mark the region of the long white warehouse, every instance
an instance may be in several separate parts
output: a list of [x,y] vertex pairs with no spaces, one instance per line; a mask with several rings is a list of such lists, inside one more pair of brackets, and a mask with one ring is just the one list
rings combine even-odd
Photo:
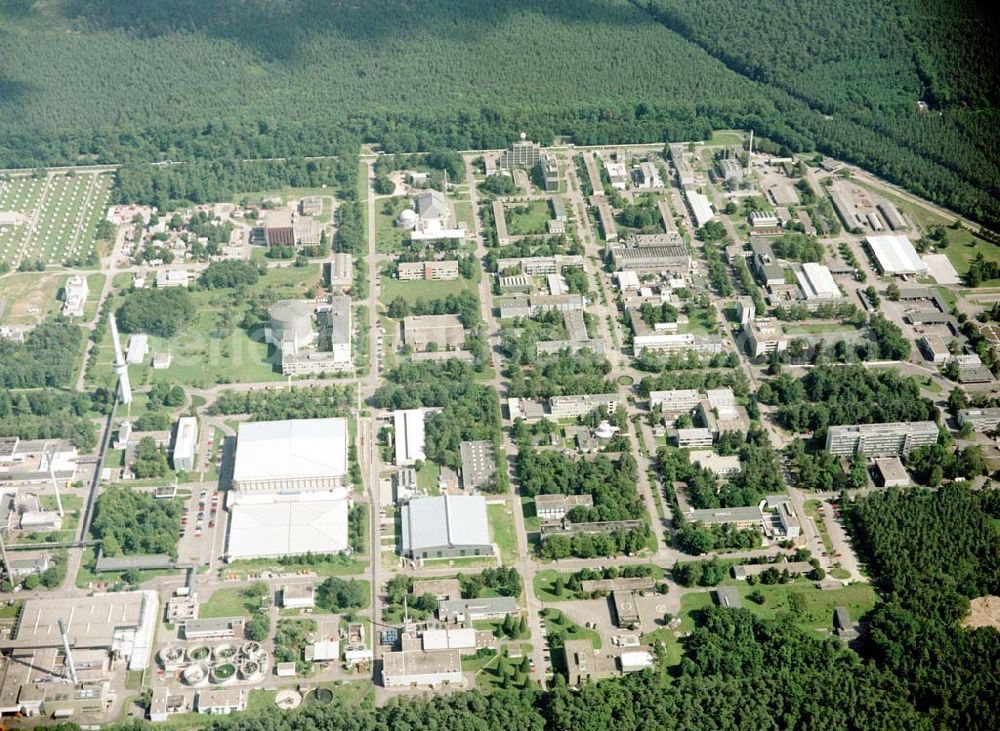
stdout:
[[421,409],[408,409],[393,411],[395,454],[395,461],[398,466],[407,466],[426,459],[425,450],[425,411]]
[[327,491],[346,484],[348,473],[348,426],[345,417],[244,423],[239,427],[232,484],[236,494],[267,493],[293,493],[313,491]]

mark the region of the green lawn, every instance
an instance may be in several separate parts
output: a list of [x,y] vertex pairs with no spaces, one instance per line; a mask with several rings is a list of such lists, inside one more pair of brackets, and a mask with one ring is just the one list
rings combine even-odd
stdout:
[[133,279],[133,274],[129,272],[120,272],[114,276],[112,280],[112,286],[114,290],[126,289],[131,287]]
[[525,530],[530,533],[540,531],[540,520],[537,515],[534,498],[523,496],[520,499],[525,526]]
[[394,278],[381,277],[381,301],[386,305],[398,296],[412,303],[418,299],[428,300],[441,299],[451,294],[459,293],[464,290],[469,290],[476,293],[477,289],[476,284],[472,281],[461,277],[455,280],[445,281],[400,281]]
[[546,634],[550,635],[559,632],[564,634],[565,639],[590,639],[595,650],[602,648],[602,640],[600,634],[595,630],[581,627],[568,618],[564,612],[550,608],[545,608],[540,612],[546,626]]
[[253,714],[260,713],[270,708],[274,708],[277,691],[270,690],[252,689],[247,700],[247,712]]
[[852,332],[858,330],[858,326],[848,322],[842,323],[836,323],[830,322],[828,323],[796,324],[785,324],[783,328],[786,334],[821,334],[843,332]]
[[440,495],[439,483],[440,465],[430,460],[422,462],[421,468],[417,472],[417,485],[418,489],[423,490],[427,495]]
[[393,198],[377,199],[375,203],[376,225],[376,250],[381,253],[392,253],[398,251],[403,241],[408,239],[408,231],[395,225],[395,221],[401,211],[409,206],[409,199],[403,196]]
[[[947,235],[949,244],[944,250],[938,252],[946,255],[960,275],[964,275],[968,270],[971,263],[980,253],[988,260],[1000,261],[1000,247],[990,243],[978,237],[968,230],[959,230],[947,229]],[[988,286],[985,282],[980,286]]]
[[505,218],[509,235],[515,236],[519,235],[542,234],[547,233],[547,222],[552,218],[548,200],[533,200],[526,203],[519,203],[505,208]]
[[213,618],[248,615],[256,611],[258,604],[256,600],[251,603],[244,594],[245,586],[238,587],[223,587],[216,590],[208,601],[200,605],[199,612],[199,618]]
[[[263,332],[250,333],[238,326],[244,314],[256,299],[266,296],[276,300],[302,298],[308,288],[319,284],[319,264],[272,269],[249,291],[247,297],[236,300],[234,290],[208,290],[191,293],[197,316],[181,333],[169,340],[153,336],[149,337],[151,354],[169,350],[173,358],[171,366],[164,370],[152,370],[149,356],[145,365],[130,365],[129,372],[134,387],[157,382],[183,383],[196,387],[209,387],[218,383],[260,382],[282,380],[273,347],[263,343]],[[95,366],[87,382],[88,387],[105,386],[112,384],[113,350],[108,329],[94,352]],[[219,326],[227,318],[232,328],[228,335]],[[121,304],[121,299],[116,299],[115,306]]]
[[[875,606],[876,596],[874,589],[869,584],[857,583],[838,589],[824,590],[818,589],[810,583],[801,580],[792,584],[748,587],[744,585],[740,587],[744,607],[761,617],[772,618],[784,612],[791,613],[791,620],[804,631],[815,633],[823,630],[832,631],[833,607],[844,605],[849,609],[853,619],[857,620]],[[789,599],[792,593],[799,593],[803,598],[804,609],[797,615],[793,613]],[[758,589],[766,600],[760,606],[746,597]]]
[[714,308],[700,308],[689,304],[688,323],[678,326],[678,332],[682,333],[701,334],[708,334],[717,331],[717,327]]
[[61,306],[58,295],[65,279],[65,274],[50,272],[31,272],[25,273],[13,272],[0,277],[0,320],[5,324],[36,324],[56,314]]
[[743,136],[741,133],[728,131],[713,131],[709,144],[714,145],[741,145],[743,140]]
[[516,534],[513,514],[506,504],[487,505],[488,516],[494,543],[498,546],[503,564],[509,566],[515,561],[518,555]]
[[99,273],[87,274],[88,295],[85,303],[83,321],[87,322],[91,321],[96,317],[98,304],[106,279],[106,275]]
[[455,217],[459,223],[465,223],[469,231],[474,230],[474,216],[471,201],[458,201],[454,203]]
[[492,567],[496,566],[496,562],[494,558],[490,556],[468,556],[464,557],[434,559],[430,558],[422,560],[431,568],[454,567],[468,567],[472,568],[479,567]]
[[[504,676],[511,673],[518,668],[522,660],[505,657],[501,652],[496,654],[479,657],[474,655],[461,658],[463,672],[470,672],[475,673],[476,687],[481,690],[502,687]],[[512,683],[509,687],[516,688],[524,688],[531,682],[529,673],[520,684]]]
[[[561,578],[566,585],[574,572],[560,572],[554,569],[545,569],[536,573],[533,583],[533,589],[537,597],[544,602],[558,602],[589,598],[589,595],[575,592],[567,588],[560,594],[555,593],[554,585],[557,578]],[[658,565],[652,564],[653,571],[652,578],[656,580],[662,579],[665,573],[664,569]]]
[[250,559],[233,561],[220,570],[221,575],[243,576],[268,571],[283,572],[301,570],[310,570],[321,576],[345,576],[363,574],[367,566],[367,562],[338,555],[334,560],[327,562],[318,561],[313,563],[284,566],[271,559]]
[[0,606],[0,619],[11,619],[16,618],[24,602],[19,600],[10,604],[3,602]]
[[[836,606],[846,606],[854,620],[858,620],[873,608],[877,601],[877,595],[871,585],[858,583],[838,589],[822,590],[802,578],[792,583],[783,585],[750,586],[740,581],[738,586],[744,608],[762,618],[787,617],[790,622],[804,631],[815,636],[832,635],[833,625],[833,611]],[[695,614],[713,604],[713,598],[709,591],[684,594],[681,599],[680,625],[677,631],[683,635],[695,629]],[[662,628],[642,636],[644,644],[660,640],[667,645],[668,664],[679,664],[682,654],[682,648],[672,629]],[[802,596],[803,608],[800,614],[793,614],[789,598],[794,592]],[[748,599],[748,595],[758,590],[765,597],[762,605]]]

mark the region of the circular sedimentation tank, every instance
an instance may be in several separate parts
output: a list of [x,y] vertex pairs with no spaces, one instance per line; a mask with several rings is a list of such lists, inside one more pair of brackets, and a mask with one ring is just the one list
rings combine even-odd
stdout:
[[239,666],[240,675],[243,679],[250,680],[257,679],[263,675],[263,668],[261,664],[253,660],[246,660]]
[[184,656],[184,652],[183,648],[175,646],[168,646],[160,650],[158,654],[161,663],[165,668],[169,665],[175,665],[183,661]]
[[223,663],[212,667],[210,674],[210,679],[213,683],[222,684],[230,682],[234,680],[236,676],[236,666],[232,663]]
[[234,657],[237,653],[237,649],[234,645],[226,643],[215,647],[213,653],[213,657],[217,660],[228,660]]
[[199,662],[207,660],[211,654],[210,648],[206,646],[197,646],[188,650],[188,659],[193,662]]
[[276,694],[275,701],[276,705],[280,708],[286,710],[296,709],[302,702],[302,695],[296,691],[291,689],[283,689]]
[[304,702],[308,705],[329,705],[334,700],[334,694],[330,689],[320,687],[309,691],[304,698]]
[[208,673],[204,665],[195,665],[188,666],[182,673],[182,679],[187,685],[196,686],[204,684],[208,678]]
[[242,656],[249,658],[255,657],[262,650],[260,643],[253,641],[248,641],[242,645],[240,652]]

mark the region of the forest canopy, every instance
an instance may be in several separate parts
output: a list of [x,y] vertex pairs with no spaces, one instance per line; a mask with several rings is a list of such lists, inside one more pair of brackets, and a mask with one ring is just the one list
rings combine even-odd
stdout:
[[41,324],[30,332],[22,344],[0,338],[0,388],[38,388],[46,386],[67,386],[75,375],[78,354],[83,340],[81,327],[67,322],[56,321]]
[[481,0],[472,14],[462,0],[374,0],[360,4],[300,2],[296,0],[91,0],[7,3],[0,12],[6,33],[0,35],[0,164],[15,167],[87,162],[213,161],[202,169],[174,167],[130,171],[119,192],[153,190],[158,203],[230,191],[243,159],[340,154],[364,141],[380,143],[389,152],[499,148],[525,133],[546,144],[561,135],[583,145],[706,139],[714,128],[753,128],[783,152],[816,150],[849,160],[987,224],[1000,222],[1000,146],[994,133],[999,119],[992,40],[998,32],[984,5],[970,0],[854,0],[834,5],[816,0],[782,4],[780,24],[770,1],[550,0],[544,3]]

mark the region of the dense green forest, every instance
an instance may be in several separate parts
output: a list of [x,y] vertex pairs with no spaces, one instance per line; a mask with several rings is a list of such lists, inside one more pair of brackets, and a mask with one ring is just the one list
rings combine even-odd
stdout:
[[178,333],[184,325],[194,317],[196,310],[190,294],[185,287],[166,288],[148,288],[131,290],[126,294],[124,302],[116,311],[117,323],[120,330],[125,333],[147,332],[162,337],[171,337]]
[[1000,723],[1000,712],[995,701],[1000,691],[1000,676],[994,671],[1000,662],[1000,634],[994,628],[964,629],[957,622],[968,612],[970,599],[1000,592],[1000,538],[993,524],[1000,513],[1000,502],[995,491],[975,492],[962,485],[950,485],[935,491],[916,488],[875,493],[853,503],[845,512],[846,522],[874,580],[886,601],[876,607],[870,619],[870,647],[867,651],[877,663],[897,677],[906,686],[911,701],[940,728],[995,729]]
[[[141,0],[11,0],[0,8],[0,165],[25,167],[76,161],[224,160],[338,154],[368,139],[400,152],[504,146],[522,131],[546,143],[560,134],[586,144],[706,138],[713,127],[750,127],[790,150],[821,150],[853,161],[985,222],[1000,222],[1000,144],[997,139],[995,24],[973,0],[852,0],[846,3],[709,0],[696,4],[673,0],[480,0],[472,13],[462,0],[375,0],[357,4],[305,2],[301,0],[175,0],[151,4]],[[192,194],[212,190],[215,170],[202,183],[188,175]],[[155,175],[185,177],[176,167]],[[916,101],[926,101],[931,111],[918,113]]]
[[92,535],[101,541],[102,552],[108,556],[161,553],[177,557],[177,543],[180,530],[181,504],[177,501],[159,500],[149,492],[134,491],[122,486],[113,486],[103,491],[97,501],[91,528]]
[[902,377],[892,370],[867,369],[862,365],[815,367],[799,380],[785,373],[770,381],[764,382],[758,390],[758,398],[762,403],[779,405],[777,417],[780,424],[791,431],[818,430],[831,425],[881,423],[908,421],[937,420],[938,412],[931,401],[921,397],[919,385],[913,377]]
[[88,417],[91,411],[109,412],[113,398],[110,392],[102,388],[91,394],[71,392],[48,388],[17,392],[0,388],[0,434],[28,440],[61,438],[70,440],[79,450],[90,451],[97,445],[97,431],[94,424]]
[[74,377],[77,366],[77,359],[83,340],[82,329],[78,326],[64,321],[54,321],[41,324],[30,332],[22,344],[0,338],[0,388],[38,388],[46,386],[67,386]]
[[221,392],[211,408],[211,414],[249,414],[254,421],[270,421],[297,418],[326,418],[347,416],[354,401],[354,386],[349,384],[299,387],[278,390],[234,391],[228,390]]

